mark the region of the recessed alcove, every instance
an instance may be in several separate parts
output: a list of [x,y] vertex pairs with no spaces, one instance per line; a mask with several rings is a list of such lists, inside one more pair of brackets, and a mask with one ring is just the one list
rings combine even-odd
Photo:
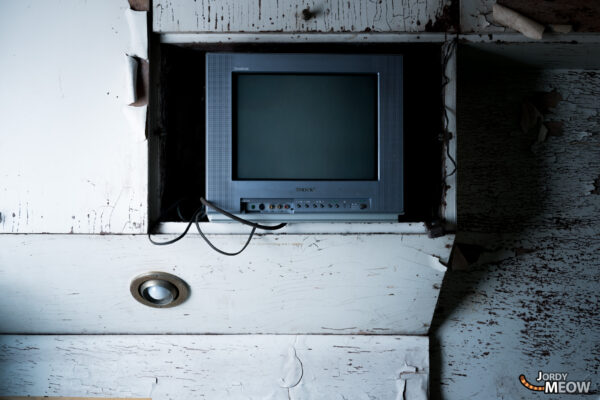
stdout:
[[[210,52],[292,53],[363,54],[402,54],[404,58],[404,144],[405,214],[399,218],[399,222],[426,223],[442,219],[441,211],[445,193],[443,189],[443,160],[445,156],[444,141],[450,138],[444,131],[445,106],[442,87],[448,78],[444,76],[444,48],[441,42],[427,43],[181,43],[163,43],[156,47],[155,56],[160,62],[155,62],[155,107],[151,107],[150,162],[150,215],[154,223],[162,215],[161,222],[182,222],[191,215],[198,199],[205,193],[205,53]],[[179,212],[168,207],[184,197],[193,200],[182,204]]]

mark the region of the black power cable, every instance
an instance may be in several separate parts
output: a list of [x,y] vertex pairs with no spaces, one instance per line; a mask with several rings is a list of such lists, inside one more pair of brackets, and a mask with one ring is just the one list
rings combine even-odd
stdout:
[[218,248],[205,236],[200,227],[199,220],[199,214],[197,214],[194,220],[197,230],[200,235],[209,246],[214,250],[221,254],[228,256],[234,256],[239,254],[245,250],[249,244],[257,228],[253,226],[248,238],[243,247],[239,251],[235,252],[227,252],[222,250]]
[[446,173],[445,168],[443,174],[443,186],[445,186],[445,179],[456,173],[457,169],[457,164],[450,152],[449,142],[452,137],[452,135],[448,128],[449,123],[448,108],[444,100],[445,90],[451,79],[446,74],[446,70],[448,63],[456,48],[456,40],[452,40],[448,45],[445,53],[442,58],[442,83],[441,87],[442,93],[442,101],[443,105],[442,107],[443,117],[442,126],[443,134],[442,141],[446,151],[446,155],[453,165],[453,169],[450,173]]
[[179,208],[182,202],[188,200],[188,198],[182,198],[174,203],[170,206],[163,212],[160,215],[157,222],[149,228],[148,238],[151,243],[155,245],[169,245],[174,243],[180,240],[185,237],[192,225],[196,214],[200,214],[202,211],[202,206],[194,211],[190,220],[184,231],[178,236],[174,239],[162,242],[156,241],[152,239],[152,233],[156,227],[157,223],[161,221],[163,217],[174,209],[176,209],[178,215],[181,220],[184,220]]
[[[272,231],[280,229],[287,225],[286,223],[281,223],[277,225],[271,226],[259,224],[239,217],[224,210],[201,197],[200,199],[201,205],[192,215],[184,231],[178,236],[171,240],[163,242],[158,242],[152,239],[152,233],[148,233],[149,240],[152,244],[159,245],[167,245],[175,243],[185,237],[192,225],[195,224],[198,232],[205,242],[214,250],[224,255],[231,256],[238,255],[246,249],[254,235],[256,229],[268,230]],[[205,236],[200,227],[200,218],[206,216],[206,208],[210,208],[224,215],[233,220],[252,227],[249,237],[243,247],[238,252],[227,252],[218,248]],[[186,199],[181,199],[169,207],[165,212],[166,214],[176,208],[178,216],[183,220],[184,219],[179,208],[180,203]],[[162,213],[158,220],[160,221],[164,215]]]

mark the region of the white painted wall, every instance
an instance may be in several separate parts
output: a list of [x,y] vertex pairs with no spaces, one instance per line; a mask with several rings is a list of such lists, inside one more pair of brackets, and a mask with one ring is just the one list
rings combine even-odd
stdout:
[[0,392],[4,395],[58,395],[112,397],[143,397],[155,400],[200,398],[209,400],[236,399],[270,399],[274,400],[305,399],[410,399],[421,400],[427,398],[427,381],[429,370],[428,339],[423,337],[387,336],[289,336],[285,335],[169,336],[10,336],[0,336]]
[[[18,395],[150,396],[157,399],[186,398],[199,394],[207,398],[425,398],[429,371],[427,338],[389,335],[427,333],[454,237],[428,239],[421,224],[407,224],[394,233],[352,233],[344,225],[332,235],[322,223],[314,235],[288,229],[296,234],[257,236],[243,255],[228,259],[213,252],[194,234],[171,247],[153,247],[142,234],[147,230],[147,146],[143,125],[146,110],[128,107],[130,88],[126,85],[127,55],[132,51],[126,1],[96,2],[69,0],[45,2],[12,0],[0,3],[0,111],[3,123],[0,132],[0,287],[7,300],[0,305],[0,332],[21,334],[0,336],[0,394]],[[380,2],[326,3],[331,8],[308,25],[298,22],[296,14],[278,15],[277,2],[266,0],[259,9],[261,25],[252,26],[237,17],[257,18],[254,8],[234,4],[227,29],[235,32],[269,30],[268,18],[276,19],[276,29],[349,32],[365,30],[396,32],[418,31],[443,8],[442,2]],[[189,283],[193,292],[189,301],[174,309],[157,310],[141,306],[129,295],[129,282],[137,274],[152,270],[174,272]],[[200,31],[211,26],[188,18],[192,13],[183,13],[187,25],[170,26],[164,15],[154,20],[156,31]],[[245,237],[221,234],[212,237],[224,247],[238,248]],[[179,2],[173,9],[196,11],[200,3]],[[351,36],[346,40],[383,41],[382,37]],[[209,15],[213,24],[221,2],[214,2]],[[269,333],[314,334],[307,336],[264,336]],[[156,334],[152,336],[130,335],[93,335],[89,333]],[[261,335],[205,335],[209,333],[257,333]],[[389,35],[389,41],[418,39]],[[281,2],[286,11],[296,7],[290,2]],[[225,24],[219,15],[217,31],[224,30]],[[296,381],[300,359],[304,373]],[[311,10],[318,10],[321,4],[311,3]]]
[[65,0],[61,1],[3,1],[0,6],[0,137],[0,233],[138,233],[146,231],[147,187],[147,146],[143,129],[132,127],[125,112],[134,113],[133,118],[139,120],[141,110],[127,110],[126,54],[129,50],[129,31],[124,14],[129,5],[126,0],[106,2],[96,1]]
[[[197,236],[190,236],[171,246],[152,246],[145,236],[29,235],[1,235],[0,240],[0,291],[6,300],[0,303],[1,331],[13,333],[213,333],[410,334],[427,334],[439,293],[453,236],[427,240],[426,235],[380,235],[258,235],[244,253],[235,257],[223,256],[213,251]],[[155,270],[171,272],[185,280],[192,287],[189,301],[175,308],[157,309],[143,306],[135,301],[128,291],[131,280],[141,273]],[[212,235],[212,239],[225,249],[239,249],[247,239],[244,235]]]

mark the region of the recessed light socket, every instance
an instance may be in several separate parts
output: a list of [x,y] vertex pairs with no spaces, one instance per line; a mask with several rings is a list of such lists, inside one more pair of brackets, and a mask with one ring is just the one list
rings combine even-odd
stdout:
[[189,296],[190,290],[187,284],[183,280],[176,276],[168,273],[154,271],[142,274],[133,279],[130,286],[130,290],[133,297],[139,302],[147,306],[158,308],[168,308],[176,306],[184,302]]

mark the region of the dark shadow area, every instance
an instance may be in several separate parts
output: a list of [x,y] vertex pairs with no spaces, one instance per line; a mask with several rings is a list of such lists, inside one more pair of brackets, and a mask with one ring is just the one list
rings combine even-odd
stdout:
[[[541,72],[502,58],[497,54],[489,55],[479,49],[460,47],[458,52],[457,119],[457,141],[458,185],[457,189],[458,223],[457,244],[462,244],[465,257],[472,261],[477,259],[482,252],[494,252],[500,248],[500,236],[504,242],[516,242],[535,224],[534,220],[543,212],[546,202],[541,171],[542,165],[535,149],[537,134],[536,128],[524,133],[520,127],[523,102],[534,101]],[[435,333],[466,297],[476,294],[479,283],[487,279],[491,265],[474,266],[468,271],[452,271],[450,267],[444,278],[430,333],[430,346],[431,375],[430,394],[432,399],[442,399],[442,365],[451,361],[443,359],[439,341]]]
[[596,32],[600,31],[600,3],[595,1],[583,0],[564,0],[560,1],[544,0],[500,0],[498,3],[514,10],[536,21],[545,25],[552,24],[563,24],[572,25],[574,32]]
[[[205,161],[205,102],[205,70],[204,53],[181,47],[165,45],[161,47],[161,62],[160,93],[162,104],[160,117],[162,128],[158,137],[162,144],[160,152],[161,178],[161,212],[164,216],[163,220],[174,221],[180,220],[175,210],[166,211],[170,206],[180,200],[187,198],[191,200],[181,203],[183,216],[191,216],[199,198],[204,195],[205,187],[204,165]],[[150,204],[157,199],[149,199]]]
[[[175,211],[165,212],[170,205],[183,198],[197,199],[204,194],[205,180],[204,162],[205,144],[204,130],[205,122],[204,83],[205,76],[204,59],[206,52],[260,52],[264,53],[287,52],[312,53],[403,54],[404,58],[404,110],[405,214],[401,221],[432,221],[438,219],[441,195],[442,125],[442,87],[441,44],[270,44],[208,44],[183,46],[161,45],[161,66],[159,95],[161,99],[158,118],[160,129],[154,130],[150,140],[160,141],[160,190],[151,190],[150,193],[160,193],[161,210],[165,216],[162,220],[175,221],[181,220]],[[183,206],[183,216],[191,215],[191,211]],[[149,198],[151,207],[158,199]],[[430,182],[440,182],[436,186]],[[150,163],[158,162],[151,158]]]

